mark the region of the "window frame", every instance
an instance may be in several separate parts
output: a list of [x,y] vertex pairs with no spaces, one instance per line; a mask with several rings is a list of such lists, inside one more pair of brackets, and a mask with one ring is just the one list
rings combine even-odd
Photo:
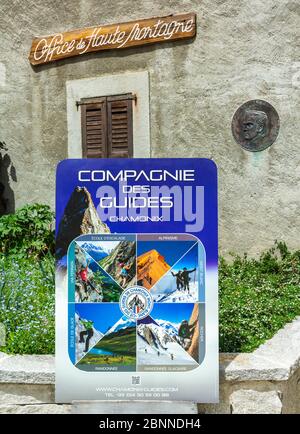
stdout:
[[137,102],[132,104],[133,114],[133,158],[151,158],[151,152],[150,115],[150,78],[148,70],[142,70],[133,71],[125,71],[118,73],[106,73],[91,77],[68,80],[66,82],[67,132],[67,136],[62,137],[63,145],[67,140],[66,158],[78,159],[83,158],[82,153],[81,126],[81,114],[76,102],[83,98],[91,98],[96,95],[101,95],[105,96],[131,93],[137,96]]
[[[122,158],[133,158],[133,102],[134,100],[136,103],[136,96],[130,93],[116,95],[100,96],[88,98],[81,98],[79,102],[77,102],[77,107],[80,106],[81,112],[81,130],[82,152],[83,158],[119,158],[118,156],[114,157],[113,155],[113,140],[112,135],[113,131],[111,111],[112,103],[117,102],[127,101],[127,113],[126,111],[127,119],[127,157],[119,157]],[[96,106],[102,104],[101,112],[102,126],[102,157],[89,157],[88,154],[86,123],[86,114],[88,106]],[[94,107],[98,109],[101,107]]]

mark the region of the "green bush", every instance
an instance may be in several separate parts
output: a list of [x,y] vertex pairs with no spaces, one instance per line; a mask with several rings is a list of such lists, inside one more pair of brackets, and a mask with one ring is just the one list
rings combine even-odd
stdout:
[[248,258],[246,254],[244,257],[235,256],[231,264],[220,258],[219,275],[219,302],[220,340],[220,352],[251,352],[262,343],[273,336],[277,331],[300,314],[300,251],[290,253],[285,244],[276,242],[274,248],[262,254],[258,260]]
[[22,258],[12,255],[8,256],[0,255],[0,321],[5,325],[6,331],[6,346],[2,349],[7,352],[25,354],[48,354],[54,352],[55,338],[55,329],[54,325],[55,321],[54,310],[55,303],[54,284],[54,258],[49,254],[38,261],[33,258]]
[[0,217],[0,320],[6,327],[6,345],[4,350],[11,353],[30,354],[34,353],[45,354],[54,352],[54,322],[55,288],[54,271],[54,233],[52,228],[54,219],[54,214],[47,205],[34,204],[25,206],[13,214]]
[[4,215],[0,217],[0,252],[4,254],[14,255],[17,257],[25,257],[30,256],[39,257],[48,252],[54,253],[54,248],[55,244],[54,237],[53,224],[54,214],[47,205],[35,204],[25,206],[17,210],[15,214]]

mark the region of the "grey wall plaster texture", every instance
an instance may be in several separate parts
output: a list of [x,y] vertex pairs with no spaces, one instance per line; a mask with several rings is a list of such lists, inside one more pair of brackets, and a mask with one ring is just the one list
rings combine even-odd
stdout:
[[[54,206],[54,190],[55,168],[58,161],[67,157],[66,81],[128,71],[147,70],[150,75],[150,102],[152,157],[180,156],[213,158],[219,166],[220,210],[220,247],[224,254],[233,251],[256,254],[273,243],[274,239],[285,239],[291,248],[298,248],[298,230],[300,219],[298,182],[300,177],[298,124],[300,120],[299,100],[300,80],[299,44],[300,4],[297,0],[233,0],[173,1],[67,0],[63,2],[50,0],[2,0],[0,17],[1,39],[0,54],[2,80],[0,84],[0,140],[5,141],[17,173],[17,182],[11,181],[17,208],[28,202],[46,202]],[[195,40],[91,54],[38,67],[32,68],[27,59],[32,37],[94,25],[119,22],[146,17],[191,11],[196,11],[198,18],[197,36]],[[273,146],[261,153],[247,153],[236,144],[231,135],[231,119],[236,109],[245,101],[258,98],[264,99],[274,105],[282,119],[279,138]]]

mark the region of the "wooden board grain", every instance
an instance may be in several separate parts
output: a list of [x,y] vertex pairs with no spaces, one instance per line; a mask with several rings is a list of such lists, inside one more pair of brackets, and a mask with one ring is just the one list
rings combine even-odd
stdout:
[[194,37],[196,33],[196,14],[192,13],[185,13],[187,14],[172,15],[116,24],[85,28],[33,39],[29,56],[29,60],[32,65],[44,64],[62,59],[102,50],[119,49],[149,44],[165,42]]

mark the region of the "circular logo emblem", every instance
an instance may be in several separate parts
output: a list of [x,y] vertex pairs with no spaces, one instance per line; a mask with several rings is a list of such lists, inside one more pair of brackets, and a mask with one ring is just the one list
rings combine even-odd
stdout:
[[123,291],[120,298],[120,308],[124,315],[132,319],[141,319],[149,315],[152,309],[153,305],[153,300],[151,295],[149,291],[143,287],[139,286],[132,286]]

